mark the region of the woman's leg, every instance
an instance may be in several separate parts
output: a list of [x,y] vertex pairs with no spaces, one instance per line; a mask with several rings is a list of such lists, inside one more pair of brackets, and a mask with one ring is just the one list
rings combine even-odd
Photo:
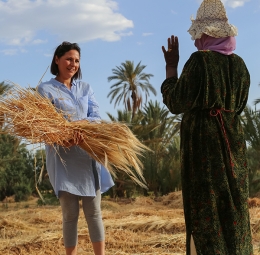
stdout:
[[65,247],[66,255],[77,255],[77,246],[73,246],[75,247]]
[[190,254],[193,255],[197,255],[196,249],[193,237],[191,234],[190,247]]
[[62,210],[63,220],[63,236],[64,244],[66,252],[66,255],[76,255],[77,253],[77,228],[79,213],[79,200],[78,196],[69,193],[64,191],[60,191],[59,194],[59,198]]
[[82,197],[82,202],[84,214],[87,222],[91,241],[93,246],[93,248],[95,255],[104,255],[105,253],[105,236],[103,223],[102,219],[100,203],[101,203],[101,195],[100,190],[98,190],[96,196],[97,197]]

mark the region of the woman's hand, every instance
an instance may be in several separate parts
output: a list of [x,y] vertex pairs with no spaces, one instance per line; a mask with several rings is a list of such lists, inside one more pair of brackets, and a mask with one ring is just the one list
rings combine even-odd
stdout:
[[173,35],[169,38],[168,39],[168,48],[167,52],[164,46],[162,46],[162,51],[163,51],[166,64],[166,78],[172,77],[174,76],[178,77],[177,70],[179,59],[179,46],[178,37],[177,37]]
[[[63,141],[64,148],[65,147],[69,147],[77,145],[80,145],[83,141],[84,143],[84,138],[81,132],[79,131],[74,131],[74,133],[73,138],[68,141]],[[80,123],[85,121],[87,120],[83,119],[81,120],[73,121],[73,122],[76,126],[77,122],[80,126]]]
[[168,48],[167,52],[164,46],[162,46],[162,51],[163,51],[166,64],[168,66],[176,68],[178,67],[179,57],[179,46],[178,37],[177,37],[173,35],[169,38],[168,39]]

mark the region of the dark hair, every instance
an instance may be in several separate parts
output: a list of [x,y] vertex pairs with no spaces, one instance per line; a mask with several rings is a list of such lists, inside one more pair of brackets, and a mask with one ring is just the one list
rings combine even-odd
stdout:
[[[57,47],[54,53],[53,58],[51,64],[50,70],[53,75],[57,75],[59,71],[58,68],[58,66],[55,61],[55,57],[57,56],[58,58],[62,57],[65,53],[71,50],[75,50],[78,51],[80,57],[80,48],[77,43],[72,43],[65,41]],[[82,74],[81,72],[80,65],[77,72],[77,74],[76,72],[72,78],[72,80],[76,79],[80,79],[82,78]]]

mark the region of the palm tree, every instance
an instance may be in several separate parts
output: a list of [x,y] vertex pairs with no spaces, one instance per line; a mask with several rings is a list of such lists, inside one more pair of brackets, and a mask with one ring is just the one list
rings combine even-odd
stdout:
[[144,68],[147,66],[141,64],[141,60],[135,68],[134,62],[127,61],[118,66],[112,70],[114,75],[108,77],[108,82],[114,80],[118,81],[110,87],[111,91],[109,93],[107,97],[111,97],[110,103],[115,100],[114,106],[120,103],[123,98],[126,111],[132,111],[132,116],[133,118],[137,111],[141,108],[142,102],[142,95],[141,91],[145,91],[146,101],[150,91],[156,96],[156,91],[154,87],[149,83],[149,79],[154,75],[150,74],[143,73]]
[[[172,162],[179,161],[173,159],[174,155],[170,154],[173,150],[170,148],[175,146],[179,151],[178,147],[176,143],[176,137],[178,137],[180,128],[179,116],[177,115],[172,116],[168,110],[160,107],[160,105],[156,100],[155,102],[149,101],[149,103],[144,107],[143,114],[144,117],[141,122],[141,126],[139,135],[139,139],[153,151],[147,151],[143,161],[144,165],[144,175],[147,182],[151,191],[157,196],[159,191],[162,191],[162,186],[167,186],[173,180],[169,174],[172,169]],[[177,151],[177,156],[179,153]]]
[[[128,196],[126,197],[131,197],[132,193],[136,192],[136,191],[139,187],[131,180],[127,174],[121,171],[119,173],[118,171],[114,177],[115,186],[111,189],[113,192],[112,196],[117,197],[123,197]],[[112,114],[108,113],[107,114],[111,121],[116,122],[118,122],[126,124],[132,131],[135,135],[135,129],[138,124],[140,121],[141,114],[139,111],[132,119],[132,113],[131,111],[123,110],[117,110],[117,117],[113,116]]]
[[[159,102],[155,101],[156,102],[149,101],[142,111],[138,111],[134,118],[131,118],[131,112],[118,110],[117,113],[117,117],[112,116],[111,114],[107,113],[111,121],[116,121],[126,123],[140,141],[149,147],[152,151],[146,151],[141,159],[144,166],[144,176],[147,182],[149,190],[154,192],[156,196],[161,192],[164,194],[174,190],[175,188],[179,189],[180,187],[179,138],[180,122],[180,115],[170,115],[169,109],[161,108]],[[114,188],[115,192],[118,196],[126,194],[131,190],[133,191],[136,185],[134,184],[131,186],[127,176],[121,174],[116,177],[116,184]],[[147,191],[142,189],[142,190],[147,195]],[[138,186],[134,190],[138,191]]]
[[116,122],[121,122],[126,124],[130,124],[131,122],[131,117],[132,113],[128,111],[117,110],[117,112],[118,116],[116,117],[115,118],[112,114],[108,113],[107,114],[111,121]]
[[10,89],[12,88],[12,85],[9,84],[4,82],[0,82],[0,97],[2,95]]
[[245,138],[249,145],[254,149],[260,152],[260,112],[256,110],[251,109],[250,106],[246,106],[243,112],[243,116],[241,116],[241,118],[244,130],[245,136]]
[[249,176],[249,181],[250,195],[254,194],[255,193],[259,190],[260,184],[260,166],[259,162],[260,144],[260,111],[254,110],[247,106],[245,108],[241,117],[242,122],[245,135],[245,138],[248,144],[248,153],[247,151],[249,168],[250,169]]

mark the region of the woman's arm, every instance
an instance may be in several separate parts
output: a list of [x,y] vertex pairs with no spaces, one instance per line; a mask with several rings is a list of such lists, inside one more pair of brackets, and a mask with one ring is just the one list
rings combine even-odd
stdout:
[[203,87],[203,71],[201,66],[199,62],[199,57],[196,53],[191,55],[190,59],[187,61],[181,74],[179,80],[176,75],[166,79],[163,83],[161,87],[161,91],[163,98],[163,102],[168,108],[172,113],[177,114],[182,113],[193,108],[197,106],[199,100],[197,100]]
[[90,87],[89,91],[88,102],[88,107],[87,120],[92,121],[100,121],[101,119],[99,111],[99,106],[94,96],[94,93],[92,89]]
[[178,68],[179,56],[179,46],[178,37],[177,37],[173,35],[167,40],[168,44],[168,48],[167,52],[164,46],[162,46],[162,49],[164,56],[166,64],[166,78],[177,77],[178,77],[177,68]]

